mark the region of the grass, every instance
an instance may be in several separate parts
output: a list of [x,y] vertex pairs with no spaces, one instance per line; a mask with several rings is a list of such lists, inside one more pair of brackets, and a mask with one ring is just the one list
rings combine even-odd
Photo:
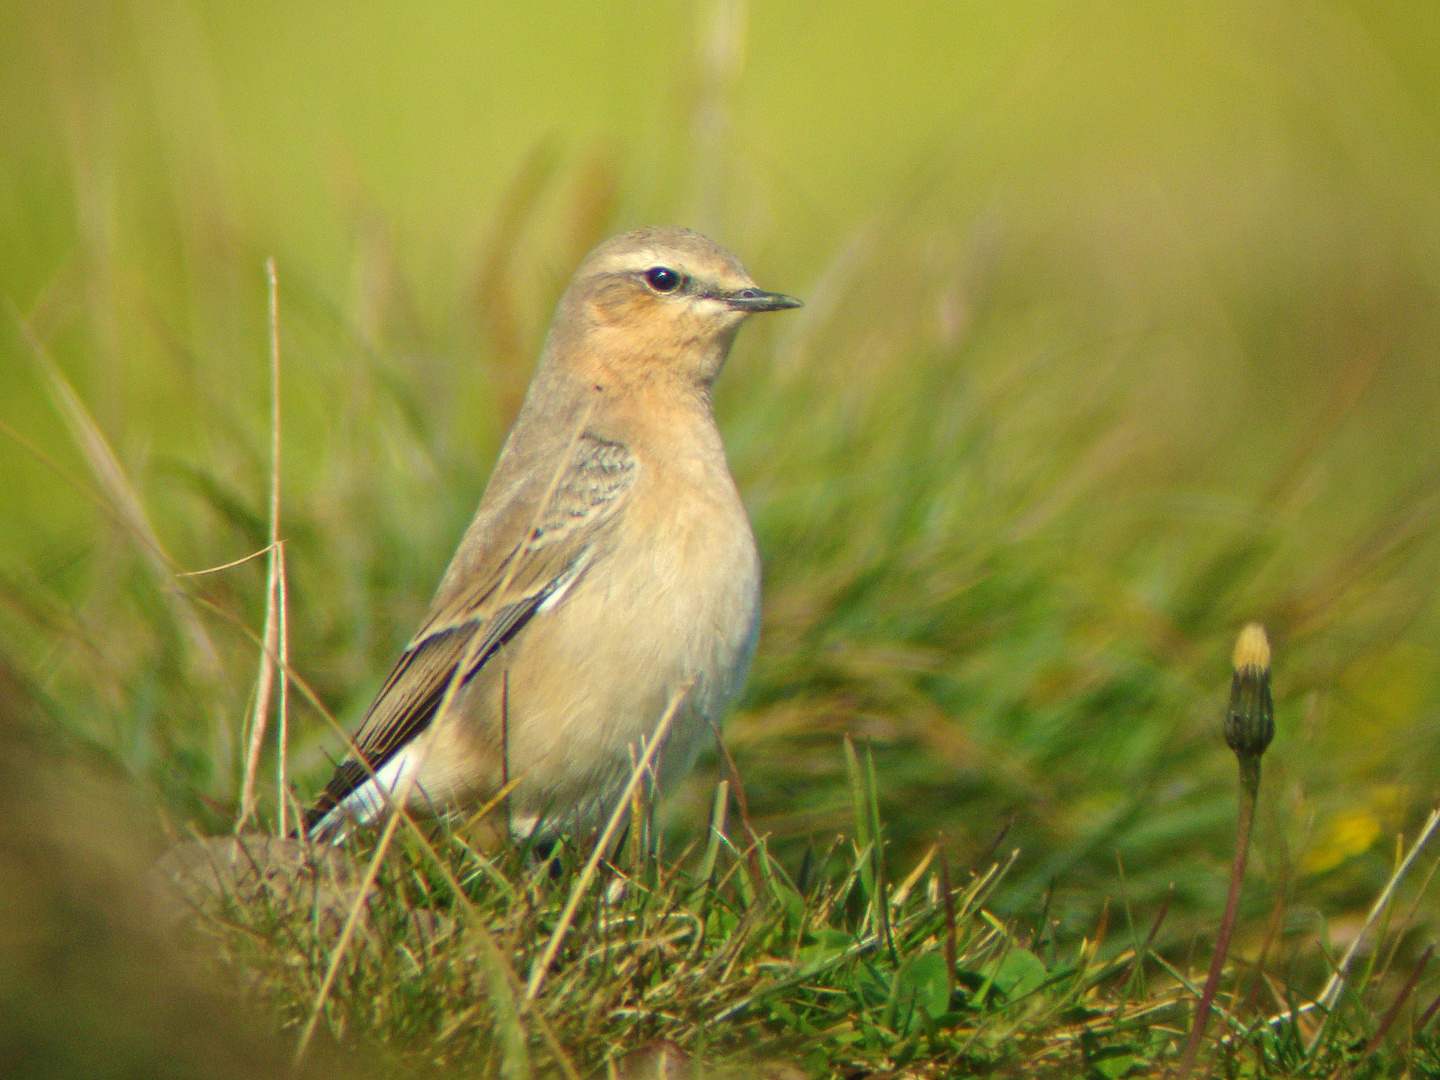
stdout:
[[[275,872],[274,842],[292,859],[301,845],[249,834],[235,857],[226,843],[209,854],[269,874],[267,884],[216,892],[191,886],[193,925],[282,1026],[295,1030],[318,1017],[352,1047],[370,1047],[402,1069],[458,1068],[504,1077],[612,1075],[641,1047],[674,1046],[724,1075],[901,1076],[999,1075],[1116,1077],[1160,1074],[1175,1065],[1198,991],[1190,976],[1165,956],[1164,911],[1142,935],[1128,912],[1110,911],[1079,941],[1061,943],[1049,918],[1002,920],[990,908],[1016,856],[954,873],[938,844],[893,881],[886,873],[872,756],[846,744],[854,812],[851,833],[808,852],[798,868],[788,870],[743,820],[727,830],[728,784],[717,787],[711,827],[701,843],[669,859],[656,855],[653,809],[643,797],[630,802],[625,840],[617,847],[563,844],[545,857],[515,847],[485,854],[466,839],[475,821],[445,820],[424,829],[407,818],[366,893],[353,886],[376,851],[371,831],[342,851],[298,852],[317,866],[314,877]],[[1436,1046],[1412,996],[1423,961],[1398,990],[1372,969],[1320,1007],[1288,984],[1242,963],[1230,966],[1206,1076],[1434,1075]],[[364,913],[353,938],[344,916]]]
[[[623,155],[553,139],[522,161],[482,227],[429,237],[352,183],[314,215],[346,221],[327,244],[300,243],[196,162],[220,135],[169,92],[158,115],[141,71],[183,86],[196,56],[152,56],[118,29],[103,50],[62,19],[2,26],[10,58],[34,58],[57,113],[13,125],[0,222],[0,476],[0,649],[70,750],[128,779],[175,835],[228,833],[252,791],[259,821],[276,823],[278,772],[306,799],[359,714],[415,624],[477,500],[561,283],[592,242],[631,223],[677,218],[693,194],[763,284],[807,299],[791,320],[748,327],[718,388],[717,411],[765,561],[764,628],[748,691],[724,730],[735,773],[715,755],[658,814],[665,845],[601,864],[533,1009],[511,1024],[494,1010],[553,930],[590,849],[566,850],[557,880],[513,852],[482,863],[457,831],[400,832],[316,1026],[409,1058],[552,1069],[541,1015],[581,1072],[659,1037],[723,1058],[748,1049],[824,1071],[944,1068],[1119,1075],[1170,1060],[1210,954],[1234,832],[1233,764],[1219,737],[1229,645],[1241,623],[1262,620],[1276,641],[1274,742],[1256,810],[1254,850],[1213,1028],[1231,1041],[1199,1058],[1211,1074],[1435,1073],[1429,1009],[1440,985],[1420,961],[1437,925],[1426,853],[1395,875],[1435,796],[1440,698],[1440,452],[1433,128],[1336,9],[1304,4],[1173,22],[1120,7],[1063,24],[989,99],[943,129],[929,158],[874,194],[865,220],[836,225],[784,185],[743,127],[703,133],[712,176],[637,178]],[[249,906],[210,926],[242,980],[295,1034],[312,1009],[340,927],[313,916],[291,928]],[[264,715],[259,642],[283,640],[313,699],[292,695],[284,767],[272,725],[250,754],[251,718]],[[701,107],[738,108],[721,70],[665,138],[684,146]],[[1351,959],[1332,1012],[1313,1008],[1381,893],[1389,898]],[[719,1017],[830,949],[835,966]],[[266,257],[278,271],[279,395],[274,395]],[[711,831],[720,777],[746,822]],[[1005,983],[1026,955],[1047,980],[1024,996]],[[595,948],[632,965],[614,987],[598,976]],[[283,469],[274,470],[274,401],[281,402]],[[601,902],[618,873],[635,882],[618,902]]]

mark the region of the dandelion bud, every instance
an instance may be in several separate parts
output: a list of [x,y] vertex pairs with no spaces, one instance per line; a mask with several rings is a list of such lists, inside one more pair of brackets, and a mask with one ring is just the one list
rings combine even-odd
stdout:
[[1241,758],[1257,758],[1265,752],[1274,735],[1273,706],[1270,681],[1270,647],[1264,629],[1257,623],[1251,623],[1242,630],[1237,641],[1233,657],[1234,670],[1229,705],[1224,726],[1226,744]]

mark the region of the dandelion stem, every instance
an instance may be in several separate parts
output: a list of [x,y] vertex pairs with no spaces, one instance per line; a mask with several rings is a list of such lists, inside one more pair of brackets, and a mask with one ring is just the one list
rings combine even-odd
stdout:
[[1176,1080],[1185,1080],[1191,1071],[1210,1017],[1235,924],[1248,854],[1261,774],[1261,759],[1274,735],[1273,708],[1270,685],[1270,647],[1262,627],[1251,623],[1240,633],[1234,653],[1231,695],[1224,726],[1225,741],[1236,755],[1239,767],[1239,808],[1237,836],[1226,903],[1208,973],[1192,1027],[1184,1045],[1176,1072]]
[[1236,843],[1226,903],[1209,969],[1192,1027],[1184,1047],[1177,1073],[1177,1080],[1185,1080],[1191,1069],[1207,1026],[1236,920],[1242,883],[1247,862],[1260,776],[1260,759],[1258,755],[1253,757],[1242,757],[1240,761],[1240,793]]

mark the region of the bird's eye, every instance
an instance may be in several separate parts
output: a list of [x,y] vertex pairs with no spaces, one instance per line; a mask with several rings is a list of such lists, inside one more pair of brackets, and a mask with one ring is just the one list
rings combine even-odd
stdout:
[[645,274],[645,279],[651,288],[658,292],[665,293],[673,292],[680,286],[682,279],[678,272],[670,268],[662,266],[657,266],[649,269]]

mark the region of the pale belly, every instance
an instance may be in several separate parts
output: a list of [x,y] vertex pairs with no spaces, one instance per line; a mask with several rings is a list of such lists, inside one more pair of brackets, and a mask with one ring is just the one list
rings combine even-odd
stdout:
[[[537,819],[559,829],[602,812],[627,779],[634,761],[673,701],[676,707],[655,769],[662,792],[689,771],[697,754],[715,735],[715,725],[741,688],[753,652],[758,623],[759,565],[748,523],[736,499],[734,506],[701,505],[693,520],[669,514],[643,535],[618,535],[554,607],[536,614],[524,630],[473,679],[449,722],[429,734],[436,742],[429,760],[445,764],[422,770],[420,785],[432,800],[483,801],[510,781],[509,817],[516,832],[528,832]],[[456,790],[456,776],[465,774],[469,791]]]

